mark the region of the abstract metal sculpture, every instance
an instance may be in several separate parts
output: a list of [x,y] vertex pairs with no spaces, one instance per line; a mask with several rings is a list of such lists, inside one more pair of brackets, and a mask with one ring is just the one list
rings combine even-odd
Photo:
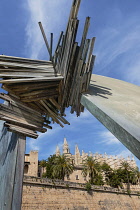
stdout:
[[[0,104],[0,118],[1,122],[0,127],[1,134],[0,143],[0,209],[5,210],[20,210],[21,208],[23,171],[24,163],[25,141],[27,137],[37,138],[38,136],[37,131],[46,133],[47,129],[53,129],[50,125],[51,121],[58,123],[62,128],[63,126],[70,123],[65,119],[65,108],[71,106],[71,112],[76,112],[78,117],[84,109],[80,102],[82,94],[88,90],[90,79],[95,58],[92,54],[95,38],[90,39],[86,39],[89,26],[90,18],[88,17],[85,22],[84,31],[80,45],[79,47],[76,41],[76,36],[79,22],[77,16],[81,0],[74,0],[65,34],[61,33],[54,55],[52,55],[53,36],[51,33],[51,44],[49,45],[41,23],[39,23],[40,28],[50,56],[50,61],[44,61],[0,55],[0,83],[2,83],[2,87],[7,93],[1,93],[0,98],[4,100],[5,104]],[[9,171],[11,172],[11,176],[9,178]]]
[[[1,133],[0,144],[0,205],[0,209],[5,210],[13,209],[20,210],[21,206],[22,183],[24,159],[25,141],[26,137],[38,138],[37,131],[45,133],[49,129],[53,128],[49,125],[52,121],[58,123],[61,127],[69,123],[65,118],[65,108],[71,106],[71,113],[76,112],[78,117],[84,110],[84,106],[112,132],[121,142],[139,158],[140,158],[139,152],[140,148],[139,123],[138,117],[140,112],[140,101],[136,100],[135,107],[136,121],[129,124],[132,110],[132,105],[129,113],[124,110],[117,108],[117,102],[121,107],[120,101],[123,96],[125,100],[125,90],[120,94],[117,88],[119,84],[129,89],[131,85],[111,79],[95,75],[91,77],[94,63],[95,57],[92,53],[94,47],[95,37],[90,40],[86,38],[90,22],[90,17],[86,18],[84,29],[80,45],[76,42],[76,38],[79,22],[77,16],[81,0],[74,0],[72,6],[69,19],[65,33],[61,32],[54,54],[52,54],[53,38],[53,34],[51,34],[50,47],[41,22],[39,25],[50,57],[50,61],[44,61],[0,55],[0,83],[2,83],[2,87],[7,93],[0,93],[0,98],[4,100],[5,104],[0,104],[0,129]],[[131,96],[136,93],[136,98],[140,93],[139,87],[134,87]],[[7,173],[7,167],[12,174],[10,179]],[[121,103],[125,106],[128,98]]]
[[51,33],[51,45],[49,45],[40,21],[39,25],[50,56],[50,61],[33,60],[29,59],[4,56],[0,56],[0,76],[3,89],[9,92],[8,94],[2,93],[0,95],[1,99],[8,101],[8,104],[1,104],[0,119],[5,121],[5,125],[9,131],[17,132],[36,139],[38,136],[37,131],[41,132],[45,132],[49,129],[53,128],[49,124],[51,120],[59,124],[62,128],[64,124],[70,124],[63,116],[65,116],[64,112],[66,107],[71,106],[71,113],[76,112],[78,117],[84,109],[80,102],[82,93],[86,92],[88,89],[94,63],[95,57],[92,53],[95,41],[95,37],[90,40],[86,38],[90,22],[90,18],[88,16],[86,19],[82,39],[79,47],[76,38],[79,22],[77,16],[81,0],[74,0],[73,2],[67,27],[65,34],[61,33],[54,55],[52,55],[53,36]]

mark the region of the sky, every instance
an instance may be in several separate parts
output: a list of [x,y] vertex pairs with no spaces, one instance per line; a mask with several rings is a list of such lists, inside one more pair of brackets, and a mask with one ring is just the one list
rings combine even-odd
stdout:
[[[96,59],[93,73],[114,78],[123,80],[132,83],[136,85],[140,85],[140,14],[140,1],[136,0],[129,0],[125,1],[119,0],[115,1],[109,0],[82,0],[78,16],[80,23],[77,39],[77,41],[80,41],[85,19],[88,15],[92,18],[88,35],[89,38],[96,37],[94,52]],[[46,34],[49,40],[50,32],[54,33],[54,49],[59,36],[60,32],[65,30],[68,19],[71,6],[73,0],[18,0],[20,1],[12,0],[1,1],[0,8],[0,54],[12,56],[22,57],[45,60],[49,59],[48,53],[43,40],[38,24],[41,20]],[[53,129],[44,134],[40,134],[37,140],[27,138],[26,151],[28,153],[32,150],[39,150],[39,159],[47,159],[47,157],[55,153],[56,145],[62,146],[64,137],[66,137],[70,147],[70,151],[74,154],[75,145],[78,144],[80,151],[90,152],[104,154],[105,152],[109,155],[116,155],[124,157],[131,156],[131,153],[95,118],[86,110],[78,119],[75,114],[71,115],[69,108],[66,110],[67,120],[71,123],[63,128],[56,124],[53,124]],[[135,158],[138,166],[140,167],[139,159]]]

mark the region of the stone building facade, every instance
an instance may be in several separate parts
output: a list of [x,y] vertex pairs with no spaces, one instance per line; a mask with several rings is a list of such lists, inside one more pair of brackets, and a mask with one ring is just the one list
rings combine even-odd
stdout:
[[29,154],[25,154],[24,169],[24,175],[38,177],[38,151],[30,151],[30,152]]
[[[83,167],[82,165],[84,160],[89,156],[91,156],[99,162],[101,163],[105,162],[110,165],[111,169],[115,169],[119,168],[122,161],[127,161],[132,168],[138,167],[137,166],[133,156],[130,159],[129,155],[125,160],[123,157],[114,156],[110,156],[106,154],[102,155],[97,153],[93,154],[91,152],[89,153],[85,153],[83,150],[81,155],[77,144],[75,147],[75,153],[74,155],[70,153],[70,149],[66,138],[64,138],[63,150],[63,154],[68,158],[70,159],[74,166],[74,170],[72,174],[69,177],[65,177],[65,181],[67,181],[79,183],[85,183],[90,178],[86,177],[86,178],[82,175],[82,171]],[[45,168],[41,168],[38,164],[38,151],[31,151],[30,154],[26,154],[25,156],[25,160],[24,175],[30,176],[41,177],[43,172],[45,172]],[[61,154],[60,151],[59,147],[57,145],[56,150],[56,154],[57,156]]]
[[[110,156],[105,153],[104,155],[96,153],[95,154],[89,153],[85,153],[82,149],[82,153],[81,155],[77,144],[75,147],[75,153],[73,156],[70,152],[70,149],[67,141],[65,137],[64,139],[63,150],[63,154],[68,158],[69,158],[74,165],[74,170],[72,174],[68,177],[65,178],[65,181],[68,181],[80,183],[85,183],[85,181],[88,181],[88,177],[85,178],[82,174],[83,165],[82,167],[82,165],[84,161],[89,156],[91,156],[99,162],[102,163],[107,163],[112,169],[116,169],[120,167],[120,165],[123,161],[127,161],[132,168],[138,167],[137,166],[133,156],[130,159],[129,155],[126,159],[122,157],[114,156]],[[60,155],[60,150],[58,146],[57,145],[56,151],[56,155]]]

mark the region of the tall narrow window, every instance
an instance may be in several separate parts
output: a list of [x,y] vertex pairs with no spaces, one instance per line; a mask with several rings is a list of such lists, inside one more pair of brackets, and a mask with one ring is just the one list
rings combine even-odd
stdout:
[[28,165],[25,165],[24,168],[24,174],[27,174],[28,172]]
[[79,178],[77,174],[76,176],[76,180],[79,180]]

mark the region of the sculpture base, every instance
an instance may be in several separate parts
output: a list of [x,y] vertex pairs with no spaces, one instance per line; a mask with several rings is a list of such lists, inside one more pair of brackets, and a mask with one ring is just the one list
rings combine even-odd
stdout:
[[25,146],[25,136],[18,135],[17,133],[8,132],[6,128],[3,125],[3,121],[0,121],[0,209],[3,210],[21,210],[22,192],[23,172],[24,168],[24,164]]

